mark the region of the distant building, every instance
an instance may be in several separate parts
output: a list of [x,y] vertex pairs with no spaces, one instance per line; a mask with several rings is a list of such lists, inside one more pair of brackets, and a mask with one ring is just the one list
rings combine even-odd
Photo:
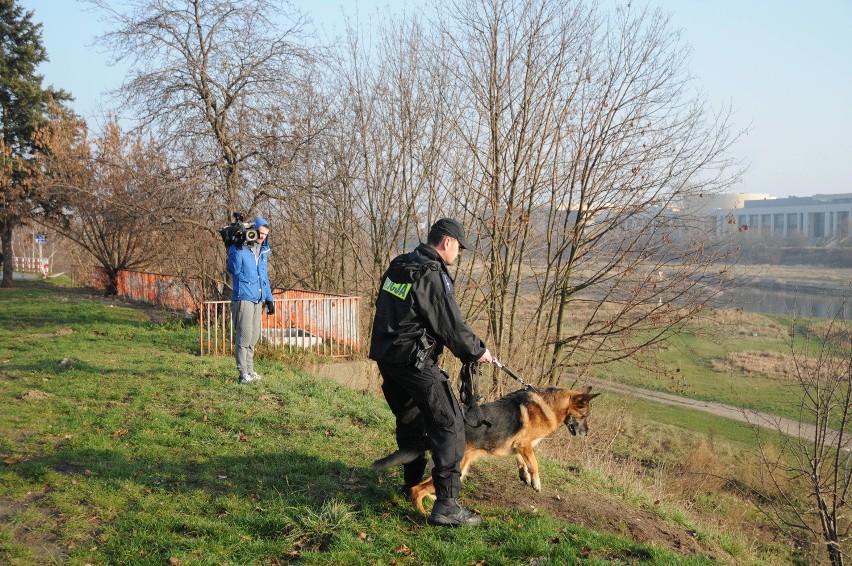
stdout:
[[717,233],[721,234],[733,230],[748,231],[752,233],[769,235],[781,238],[786,238],[799,234],[813,244],[823,240],[840,240],[849,237],[852,232],[852,193],[830,195],[817,195],[806,197],[773,198],[768,196],[761,198],[744,198],[733,207],[714,207],[711,214],[716,218]]

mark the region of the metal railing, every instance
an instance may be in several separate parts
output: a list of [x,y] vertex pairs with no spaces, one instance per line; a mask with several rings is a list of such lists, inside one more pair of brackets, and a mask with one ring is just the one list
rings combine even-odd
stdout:
[[44,277],[48,277],[50,273],[50,263],[48,258],[38,257],[27,257],[13,256],[13,270],[21,272],[34,272],[39,273]]
[[[359,297],[331,295],[291,290],[275,296],[275,314],[262,316],[260,341],[272,348],[285,350],[304,349],[323,356],[344,357],[355,354],[360,350],[359,333]],[[200,337],[200,355],[231,355],[233,351],[233,334],[231,314],[231,301],[203,301],[199,313]]]

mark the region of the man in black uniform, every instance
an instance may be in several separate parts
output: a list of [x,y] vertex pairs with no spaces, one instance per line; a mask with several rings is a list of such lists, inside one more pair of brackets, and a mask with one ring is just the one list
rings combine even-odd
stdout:
[[[413,251],[395,258],[383,276],[378,294],[369,357],[377,362],[383,380],[382,389],[396,420],[397,443],[401,449],[430,449],[434,465],[432,473],[437,498],[428,521],[431,525],[480,525],[482,517],[463,508],[457,500],[460,488],[460,463],[463,456],[465,439],[463,415],[445,374],[440,371],[437,361],[445,346],[457,357],[466,363],[477,361],[491,363],[493,358],[483,341],[474,334],[464,321],[454,295],[453,281],[446,267],[455,262],[462,249],[470,247],[462,227],[456,220],[446,218],[437,221],[430,229],[426,244],[421,244]],[[405,491],[422,480],[426,465],[425,456],[404,465]]]

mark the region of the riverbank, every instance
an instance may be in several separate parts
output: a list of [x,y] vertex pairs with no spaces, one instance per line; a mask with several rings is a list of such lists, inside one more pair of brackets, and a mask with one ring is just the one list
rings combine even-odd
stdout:
[[783,289],[791,286],[798,287],[804,292],[808,289],[841,291],[844,289],[848,290],[852,284],[852,268],[830,268],[806,265],[742,264],[738,264],[730,268],[733,275],[742,280],[748,285],[772,289]]

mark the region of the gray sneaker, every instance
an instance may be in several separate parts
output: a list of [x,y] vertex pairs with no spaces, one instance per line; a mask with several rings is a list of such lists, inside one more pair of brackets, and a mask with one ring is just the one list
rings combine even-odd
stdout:
[[452,527],[461,526],[477,526],[481,524],[482,520],[480,515],[465,509],[460,505],[457,499],[453,498],[449,499],[437,499],[428,518],[428,524],[436,526],[448,526]]
[[256,381],[256,379],[250,374],[241,374],[239,378],[239,383],[242,384],[247,384]]
[[253,371],[250,375],[253,381],[261,380],[262,378],[262,376],[257,373]]

